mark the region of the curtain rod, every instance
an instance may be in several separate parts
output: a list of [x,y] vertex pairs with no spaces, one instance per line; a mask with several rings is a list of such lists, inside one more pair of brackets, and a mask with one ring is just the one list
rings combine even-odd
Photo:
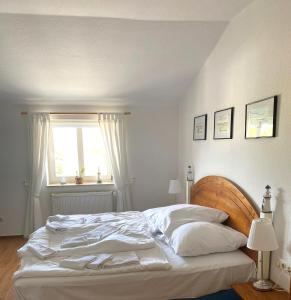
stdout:
[[[75,115],[73,114],[82,115],[94,115],[110,113],[111,112],[49,112],[49,114],[54,115]],[[131,115],[131,112],[125,112],[122,114],[127,115]],[[21,112],[21,115],[28,115],[28,112]]]

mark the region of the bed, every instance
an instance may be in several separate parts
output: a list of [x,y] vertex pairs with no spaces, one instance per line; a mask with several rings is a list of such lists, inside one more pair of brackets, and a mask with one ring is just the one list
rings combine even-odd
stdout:
[[[256,253],[246,248],[226,253],[218,253],[195,257],[181,257],[175,254],[170,247],[160,239],[156,237],[155,242],[166,258],[170,268],[152,269],[137,271],[133,269],[127,272],[98,274],[90,273],[77,276],[62,276],[61,272],[58,276],[52,276],[48,273],[37,273],[33,276],[14,276],[14,289],[18,300],[78,299],[115,300],[146,300],[150,299],[157,300],[191,298],[198,297],[230,288],[232,283],[248,281],[255,277],[256,267]],[[227,225],[247,235],[253,218],[259,218],[256,209],[238,187],[226,179],[218,176],[208,176],[197,182],[191,189],[191,203],[219,209],[226,212],[229,216],[226,222]],[[22,260],[22,267],[28,261],[24,256]],[[37,261],[33,261],[33,265],[37,267]]]

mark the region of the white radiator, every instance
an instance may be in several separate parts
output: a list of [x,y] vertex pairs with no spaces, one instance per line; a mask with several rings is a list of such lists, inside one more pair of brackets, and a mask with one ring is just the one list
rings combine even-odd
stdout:
[[94,192],[72,193],[57,193],[51,194],[52,206],[52,214],[64,214],[66,215],[71,214],[92,214],[97,213],[108,212],[113,211],[113,192],[111,191],[105,192]]

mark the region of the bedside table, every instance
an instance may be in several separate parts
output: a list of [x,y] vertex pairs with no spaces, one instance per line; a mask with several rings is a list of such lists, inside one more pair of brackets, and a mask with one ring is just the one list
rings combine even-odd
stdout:
[[291,299],[290,295],[286,292],[274,291],[274,290],[266,292],[261,292],[254,289],[251,282],[247,282],[249,283],[241,283],[233,284],[232,287],[237,294],[244,300],[289,300]]

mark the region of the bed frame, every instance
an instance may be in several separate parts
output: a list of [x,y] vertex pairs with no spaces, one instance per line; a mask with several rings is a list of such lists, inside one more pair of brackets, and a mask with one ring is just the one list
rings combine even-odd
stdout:
[[[230,217],[226,220],[225,224],[248,236],[252,220],[260,217],[257,210],[248,197],[242,192],[240,188],[226,178],[218,176],[208,176],[201,179],[191,187],[191,197],[190,204],[196,204],[219,209],[227,213]],[[240,249],[257,263],[258,257],[256,251],[251,250],[246,247]]]

